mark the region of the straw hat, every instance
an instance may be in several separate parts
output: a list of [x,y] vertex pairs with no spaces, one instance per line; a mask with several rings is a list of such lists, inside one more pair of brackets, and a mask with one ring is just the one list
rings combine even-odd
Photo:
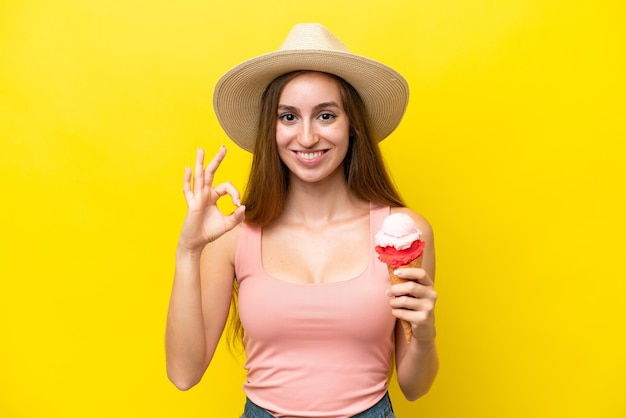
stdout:
[[253,151],[258,125],[262,94],[271,81],[282,74],[299,70],[307,70],[325,72],[339,76],[349,83],[358,91],[368,111],[375,141],[380,141],[387,137],[398,125],[405,111],[408,101],[409,90],[407,82],[398,72],[383,64],[368,58],[351,53],[346,46],[323,26],[315,23],[295,25],[283,43],[277,51],[258,56],[240,63],[221,77],[215,88],[213,102],[217,117],[226,134],[236,143],[247,151]]

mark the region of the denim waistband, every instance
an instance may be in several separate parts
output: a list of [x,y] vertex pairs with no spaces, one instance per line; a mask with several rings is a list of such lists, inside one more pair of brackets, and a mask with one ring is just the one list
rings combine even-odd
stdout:
[[[388,393],[386,393],[380,401],[379,401],[373,406],[364,411],[353,416],[352,418],[395,418],[392,405]],[[244,412],[241,418],[275,418],[277,417],[266,410],[253,403],[250,399],[246,398],[246,402]]]

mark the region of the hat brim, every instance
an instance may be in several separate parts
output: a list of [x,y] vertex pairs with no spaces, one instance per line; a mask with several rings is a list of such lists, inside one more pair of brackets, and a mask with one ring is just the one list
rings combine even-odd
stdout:
[[368,112],[374,137],[377,142],[387,137],[400,123],[408,103],[409,90],[407,82],[398,72],[387,66],[371,59],[350,53],[325,50],[287,50],[269,53],[247,60],[228,71],[216,84],[213,100],[214,108],[217,118],[227,135],[239,146],[251,152],[254,147],[258,126],[262,94],[271,81],[282,74],[302,70],[318,71],[337,75],[349,83],[358,91]]

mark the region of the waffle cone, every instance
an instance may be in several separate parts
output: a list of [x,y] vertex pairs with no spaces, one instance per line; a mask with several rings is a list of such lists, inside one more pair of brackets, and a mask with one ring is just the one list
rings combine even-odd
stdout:
[[[393,267],[387,264],[389,275],[391,280],[391,284],[393,285],[406,282],[408,280],[400,278],[394,274],[394,270],[401,268],[420,268],[422,263],[422,255],[412,261],[408,264],[396,267]],[[410,323],[401,319],[401,324],[403,329],[405,338],[407,342],[410,342],[412,335],[412,328]]]

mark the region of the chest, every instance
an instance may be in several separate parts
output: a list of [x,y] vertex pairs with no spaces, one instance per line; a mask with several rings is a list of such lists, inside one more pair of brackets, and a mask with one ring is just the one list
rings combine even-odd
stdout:
[[263,267],[268,274],[280,280],[293,283],[314,284],[338,282],[352,279],[363,273],[367,267],[373,250],[368,219],[362,219],[330,227],[308,228],[300,227],[264,232],[261,241],[261,254]]
[[[305,284],[289,283],[262,273],[250,277],[244,276],[239,288],[239,314],[249,342],[254,341],[258,343],[263,341],[283,347],[287,345],[305,347],[316,346],[323,343],[333,344],[342,341],[358,344],[376,344],[392,335],[395,318],[392,316],[388,298],[385,293],[389,286],[389,280],[386,270],[372,262],[362,274],[353,279],[331,283],[315,284]],[[247,345],[247,350],[253,347]]]

